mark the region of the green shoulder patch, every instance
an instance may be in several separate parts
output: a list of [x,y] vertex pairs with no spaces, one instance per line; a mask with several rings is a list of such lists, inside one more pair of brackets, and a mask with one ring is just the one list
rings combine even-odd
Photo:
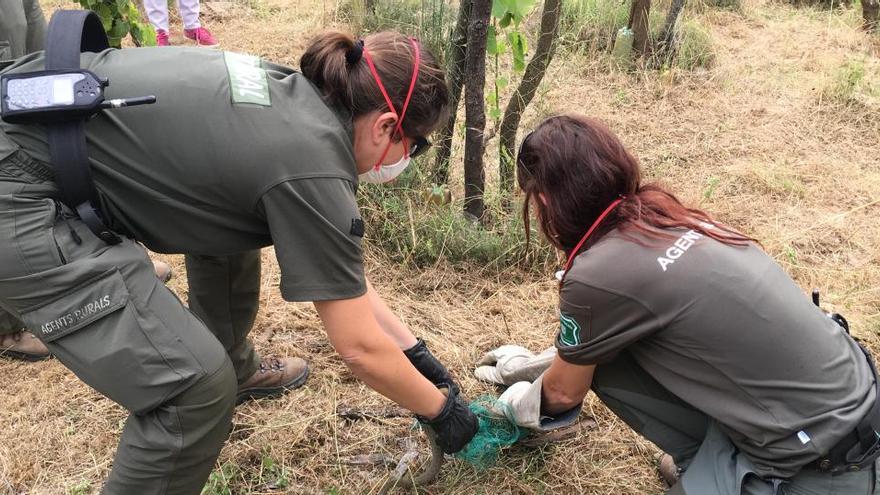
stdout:
[[224,58],[228,73],[232,102],[236,104],[241,103],[265,106],[271,106],[267,75],[261,66],[260,58],[255,56],[230,52],[224,52]]
[[560,313],[560,329],[558,338],[560,343],[565,346],[575,346],[580,344],[580,331],[581,329],[578,323],[574,318],[564,314],[565,313]]

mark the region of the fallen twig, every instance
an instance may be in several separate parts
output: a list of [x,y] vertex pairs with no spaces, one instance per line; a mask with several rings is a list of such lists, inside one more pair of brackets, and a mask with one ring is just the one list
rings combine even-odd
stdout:
[[395,460],[389,455],[382,453],[376,453],[372,454],[362,454],[340,459],[341,464],[357,466],[377,466],[375,465],[391,466],[395,464]]
[[336,411],[337,415],[349,420],[370,420],[407,417],[412,414],[400,408],[390,407],[371,409],[363,409],[343,406],[339,406]]

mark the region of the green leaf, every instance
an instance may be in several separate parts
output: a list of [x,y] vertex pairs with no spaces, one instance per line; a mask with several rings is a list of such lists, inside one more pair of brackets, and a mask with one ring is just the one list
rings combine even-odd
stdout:
[[507,86],[509,82],[509,80],[505,77],[500,77],[496,78],[495,83],[499,90],[500,91],[504,90]]
[[132,23],[132,37],[142,46],[156,46],[156,34],[151,25],[136,21]]
[[112,27],[113,19],[113,15],[110,8],[105,4],[102,3],[97,5],[94,10],[100,18],[103,26],[105,30],[109,32]]
[[129,23],[126,21],[117,19],[114,23],[113,27],[108,34],[109,37],[120,38],[120,39],[124,37],[129,33],[130,27]]
[[504,28],[508,27],[513,19],[513,15],[512,14],[508,12],[500,19],[499,24],[502,28]]
[[129,11],[129,4],[130,4],[129,0],[115,0],[115,3],[117,12],[121,14],[125,13],[127,15]]
[[486,50],[488,55],[496,55],[500,53],[498,44],[497,43],[496,30],[494,25],[488,26],[487,41],[487,46]]
[[531,11],[535,4],[535,0],[510,0],[509,10],[514,16],[517,23]]
[[491,15],[496,18],[501,18],[509,11],[510,7],[510,3],[515,2],[515,0],[493,0]]
[[498,120],[502,116],[500,108],[496,107],[495,108],[491,108],[489,111],[489,116],[494,120]]
[[137,7],[134,3],[129,1],[127,8],[128,12],[127,16],[129,21],[140,21],[140,14]]
[[518,32],[512,32],[508,34],[508,39],[510,43],[513,55],[513,67],[515,71],[520,72],[525,69],[525,54],[527,50],[527,42],[525,37]]
[[111,47],[116,48],[121,48],[121,44],[122,38],[120,37],[114,37],[108,36],[108,42]]
[[147,26],[147,28],[142,30],[143,33],[142,46],[156,46],[157,42],[155,30],[151,26]]

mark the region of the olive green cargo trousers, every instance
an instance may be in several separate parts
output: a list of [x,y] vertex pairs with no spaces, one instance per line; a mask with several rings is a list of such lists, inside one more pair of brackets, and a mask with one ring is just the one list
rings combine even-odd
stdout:
[[0,61],[14,59],[35,51],[43,50],[46,33],[46,22],[38,0],[0,0]]
[[199,494],[229,431],[239,377],[249,377],[259,364],[246,337],[253,322],[259,295],[259,251],[224,257],[188,256],[192,312],[156,278],[145,249],[129,238],[112,247],[97,238],[70,210],[55,199],[58,193],[47,167],[19,151],[0,162],[0,257],[0,304],[9,328],[22,324],[37,335],[60,361],[86,383],[130,411],[104,492],[108,494]]
[[597,366],[591,388],[603,403],[634,430],[672,456],[678,466],[684,469],[680,481],[666,493],[673,495],[862,495],[880,494],[880,487],[875,487],[876,468],[853,473],[849,472],[837,475],[806,469],[784,482],[765,480],[757,476],[749,459],[739,451],[711,419],[664,388],[635,361],[629,353],[623,352],[613,362]]

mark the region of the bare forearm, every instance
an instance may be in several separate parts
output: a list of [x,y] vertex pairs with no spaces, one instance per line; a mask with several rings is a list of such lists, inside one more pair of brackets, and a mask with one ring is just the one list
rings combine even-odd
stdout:
[[413,367],[393,340],[381,329],[374,316],[368,296],[364,295],[354,299],[316,302],[315,306],[323,322],[330,342],[356,376],[376,391],[415,413],[430,418],[436,416],[442,408],[445,401],[443,394]]
[[412,365],[389,337],[383,335],[369,344],[369,347],[340,355],[354,375],[376,391],[414,413],[430,418],[437,415],[445,402],[445,398],[432,383],[422,376]]
[[376,319],[382,329],[395,343],[401,349],[408,349],[417,344],[417,339],[408,328],[390,309],[375,290],[369,281],[367,281],[367,294],[371,308]]
[[542,411],[548,415],[555,415],[569,410],[581,404],[590,388],[595,366],[581,366],[568,363],[556,356],[553,362],[544,374],[542,382]]

